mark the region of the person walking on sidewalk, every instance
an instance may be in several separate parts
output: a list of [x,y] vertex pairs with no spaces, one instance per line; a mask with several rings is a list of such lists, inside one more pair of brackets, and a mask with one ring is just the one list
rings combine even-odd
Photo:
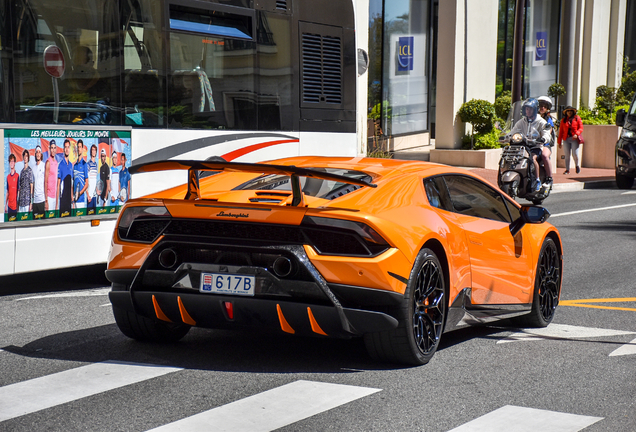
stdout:
[[565,165],[566,169],[564,173],[566,175],[570,173],[570,157],[572,154],[575,164],[576,174],[580,173],[580,144],[583,144],[583,139],[581,135],[583,131],[583,126],[581,118],[577,114],[577,110],[571,106],[567,106],[564,110],[562,119],[559,126],[558,143],[559,147],[564,146],[565,160]]

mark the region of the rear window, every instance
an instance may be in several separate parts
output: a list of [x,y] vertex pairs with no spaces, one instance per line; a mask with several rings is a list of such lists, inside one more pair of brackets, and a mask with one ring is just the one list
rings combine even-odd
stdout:
[[[332,200],[361,188],[361,186],[335,181],[314,178],[300,177],[300,182],[303,193],[306,195],[319,198]],[[286,175],[271,174],[261,176],[236,187],[234,190],[260,190],[291,191],[291,186],[290,177]],[[363,172],[350,170],[329,168],[308,168],[314,170],[344,176],[353,179],[371,182],[372,180],[371,176]]]

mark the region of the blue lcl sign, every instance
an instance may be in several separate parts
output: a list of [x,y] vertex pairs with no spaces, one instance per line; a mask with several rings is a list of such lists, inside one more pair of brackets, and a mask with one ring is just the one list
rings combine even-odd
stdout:
[[408,37],[399,37],[398,46],[398,71],[408,71],[413,70],[413,42],[414,38],[412,36]]
[[544,32],[536,32],[536,40],[535,61],[546,60],[547,46],[547,32],[543,31]]

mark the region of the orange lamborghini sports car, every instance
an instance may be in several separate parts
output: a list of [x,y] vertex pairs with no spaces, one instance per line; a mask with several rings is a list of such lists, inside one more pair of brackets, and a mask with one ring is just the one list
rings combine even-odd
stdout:
[[117,324],[126,336],[139,340],[166,342],[182,339],[192,326],[219,328],[265,327],[291,334],[346,338],[363,337],[369,353],[374,359],[418,365],[428,363],[438,347],[442,333],[463,326],[511,317],[518,326],[546,326],[552,321],[559,299],[562,281],[562,245],[557,228],[546,222],[550,212],[538,206],[522,207],[487,182],[466,170],[431,163],[364,158],[293,157],[260,164],[171,160],[132,166],[131,174],[169,170],[188,170],[188,184],[127,202],[121,212],[114,235],[106,274],[112,285],[110,299]]

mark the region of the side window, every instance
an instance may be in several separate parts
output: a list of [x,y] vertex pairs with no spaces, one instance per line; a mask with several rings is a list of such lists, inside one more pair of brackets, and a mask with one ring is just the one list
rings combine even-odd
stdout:
[[423,180],[429,204],[434,207],[449,211],[453,211],[452,205],[448,196],[448,192],[445,183],[441,177],[436,177]]
[[451,201],[455,212],[465,215],[509,223],[511,222],[509,213],[507,207],[501,194],[494,189],[478,181],[468,177],[467,176],[444,176],[447,185]]
[[510,216],[511,214],[512,221],[519,219],[521,216],[520,209],[511,202],[507,200],[504,201],[506,202],[509,212]]

